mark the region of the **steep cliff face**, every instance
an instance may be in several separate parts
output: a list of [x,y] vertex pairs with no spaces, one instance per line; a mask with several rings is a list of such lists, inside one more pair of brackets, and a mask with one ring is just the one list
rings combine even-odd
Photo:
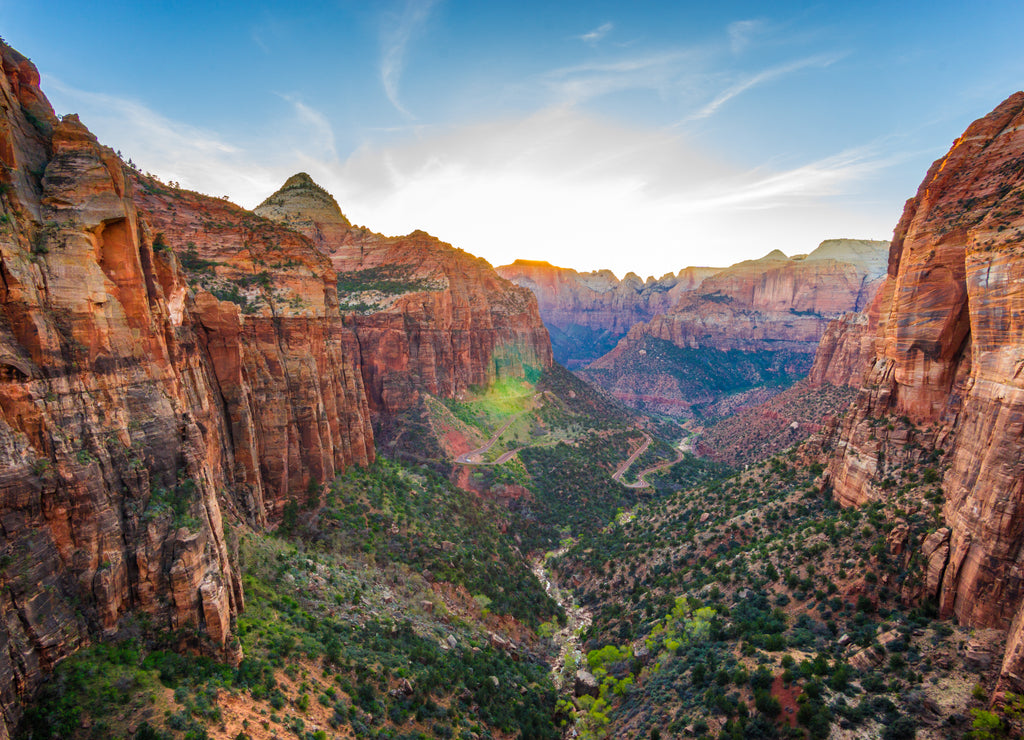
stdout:
[[562,364],[572,369],[584,366],[607,352],[634,325],[671,309],[683,293],[696,289],[706,278],[719,272],[718,268],[688,267],[675,274],[669,273],[658,279],[650,277],[645,281],[630,272],[621,281],[609,270],[580,273],[572,269],[557,267],[542,261],[518,260],[512,264],[495,268],[499,275],[533,292],[537,298],[542,319],[552,335],[555,357]]
[[808,379],[809,384],[814,388],[825,385],[842,386],[859,389],[865,369],[874,359],[876,352],[876,342],[881,311],[889,285],[885,278],[877,284],[874,295],[864,310],[850,312],[830,321],[818,345]]
[[0,738],[18,720],[20,697],[30,694],[53,665],[90,640],[119,633],[128,617],[143,615],[155,629],[178,632],[184,644],[229,658],[237,657],[231,621],[244,602],[240,583],[230,561],[221,519],[224,506],[256,527],[268,522],[290,497],[305,497],[311,480],[323,481],[347,465],[373,460],[373,441],[354,330],[339,313],[335,270],[308,239],[223,201],[171,189],[129,170],[72,115],[58,120],[39,90],[37,70],[18,53],[0,44],[0,386],[0,711]]
[[613,350],[587,367],[583,375],[626,402],[669,413],[687,414],[694,405],[712,403],[724,395],[760,384],[784,382],[806,373],[829,322],[846,312],[861,310],[874,294],[884,274],[886,242],[854,240],[828,240],[810,255],[789,258],[777,250],[758,260],[739,263],[705,279],[697,290],[683,294],[671,310],[634,326]]
[[303,173],[290,178],[283,187],[254,210],[258,214],[293,227],[315,241],[337,271],[339,296],[343,309],[350,311],[362,354],[362,374],[372,409],[391,413],[411,408],[422,392],[454,398],[473,385],[483,385],[505,375],[520,376],[552,364],[550,339],[542,323],[533,294],[499,277],[488,263],[418,230],[404,237],[386,237],[363,228],[352,228],[332,198]]
[[[1024,273],[1024,93],[1016,93],[986,117],[974,123],[930,169],[915,198],[909,200],[893,240],[886,286],[880,293],[875,355],[865,375],[856,411],[847,417],[839,434],[839,447],[828,472],[838,501],[853,505],[885,494],[882,482],[894,465],[914,460],[930,448],[943,451],[948,465],[942,481],[946,527],[919,544],[928,563],[927,589],[939,599],[941,613],[970,625],[1011,629],[1003,675],[1019,690],[1024,684],[1024,618],[1020,609],[1024,592],[1024,464],[1020,455],[1024,418],[1024,381],[1020,373],[1024,347],[1020,286]],[[879,432],[881,419],[903,418],[890,432]]]
[[230,473],[243,514],[258,523],[278,514],[290,498],[304,500],[311,483],[327,481],[350,464],[366,464],[374,459],[373,440],[368,404],[362,383],[359,347],[353,327],[344,321],[339,310],[335,272],[328,259],[301,234],[268,221],[226,201],[165,187],[151,179],[135,175],[135,198],[140,214],[158,242],[178,255],[194,299],[189,306],[195,324],[198,346],[211,363],[230,433]]
[[18,716],[17,699],[40,682],[44,672],[95,634],[115,634],[128,614],[146,613],[154,625],[194,634],[192,644],[230,655],[230,617],[241,605],[241,590],[228,559],[217,492],[225,481],[225,437],[213,367],[194,349],[197,339],[182,310],[184,292],[175,260],[154,252],[132,201],[132,186],[116,154],[99,145],[73,115],[59,121],[39,92],[35,68],[13,50],[1,45],[3,73],[0,77],[0,493],[2,588],[0,634],[0,737]]

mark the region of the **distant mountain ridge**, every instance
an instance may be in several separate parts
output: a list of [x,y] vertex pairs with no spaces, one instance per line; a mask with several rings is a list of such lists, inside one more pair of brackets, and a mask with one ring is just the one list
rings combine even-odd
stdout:
[[[694,407],[712,404],[726,396],[765,384],[783,387],[809,371],[817,346],[831,320],[866,307],[886,272],[889,242],[830,238],[809,254],[789,257],[777,249],[759,259],[744,261],[726,268],[688,268],[647,282],[632,274],[618,282],[609,271],[582,273],[541,263],[519,261],[497,271],[536,293],[542,316],[551,331],[557,358],[561,352],[584,378],[638,409],[683,416],[691,415]],[[586,365],[587,352],[609,350]]]
[[687,267],[675,274],[669,273],[657,279],[650,277],[644,280],[634,273],[628,273],[620,280],[609,270],[582,272],[541,261],[518,260],[511,264],[495,268],[498,274],[518,285],[529,289],[536,295],[542,319],[551,334],[555,359],[570,369],[583,367],[607,352],[634,325],[669,310],[685,292],[695,289],[708,277],[719,272],[719,268]]

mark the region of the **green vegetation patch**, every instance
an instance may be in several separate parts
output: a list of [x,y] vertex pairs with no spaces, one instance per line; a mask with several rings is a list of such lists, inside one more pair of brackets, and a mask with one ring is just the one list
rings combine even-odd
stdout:
[[522,450],[519,455],[531,477],[535,501],[526,503],[515,513],[525,521],[518,533],[523,545],[529,551],[552,549],[563,537],[600,529],[613,520],[619,508],[627,508],[637,503],[639,490],[630,489],[610,478],[615,466],[629,456],[630,440],[637,437],[636,433],[620,432],[603,435],[594,434],[573,445],[561,443],[548,447],[532,447]]
[[490,601],[490,610],[497,614],[508,614],[532,626],[560,616],[558,608],[496,525],[508,516],[506,512],[458,488],[429,470],[408,468],[380,458],[370,468],[351,468],[332,483],[321,511],[303,517],[296,511],[293,523],[287,515],[283,526],[310,542],[336,553],[369,556],[380,562],[400,563],[429,574],[432,579],[464,585],[470,593],[485,595]]
[[355,271],[339,272],[337,276],[337,287],[339,294],[363,293],[373,291],[388,295],[398,295],[411,292],[439,290],[435,282],[429,279],[414,277],[414,267],[409,265],[389,264]]

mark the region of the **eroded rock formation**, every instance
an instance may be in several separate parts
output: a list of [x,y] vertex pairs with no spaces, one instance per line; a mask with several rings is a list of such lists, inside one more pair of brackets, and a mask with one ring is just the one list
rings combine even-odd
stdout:
[[542,322],[532,293],[499,277],[486,261],[471,255],[418,230],[403,237],[388,237],[350,225],[332,198],[303,173],[298,174],[256,209],[255,213],[291,226],[315,241],[337,271],[340,300],[351,313],[363,357],[362,372],[372,409],[382,412],[403,411],[415,403],[422,392],[454,398],[472,386],[486,384],[503,375],[520,376],[550,366],[552,360],[550,340]]
[[696,290],[683,294],[672,309],[632,328],[613,350],[587,367],[583,375],[628,404],[668,413],[686,415],[695,404],[710,404],[726,395],[764,383],[796,378],[809,371],[818,344],[830,321],[849,311],[860,311],[874,294],[885,270],[886,242],[854,240],[827,240],[809,255],[789,258],[777,250],[760,259],[739,263],[705,279]]
[[649,276],[645,281],[633,273],[628,273],[621,281],[609,270],[580,273],[572,269],[557,267],[542,261],[517,260],[512,264],[495,268],[499,274],[518,285],[529,289],[536,295],[542,319],[552,334],[555,356],[558,361],[571,369],[582,367],[606,353],[633,326],[671,309],[683,294],[699,287],[706,278],[719,272],[720,268],[688,267],[675,274],[669,273],[658,279]]
[[229,657],[235,653],[230,633],[232,616],[242,605],[242,591],[228,558],[218,493],[230,478],[230,450],[213,366],[195,347],[199,341],[176,260],[155,251],[133,201],[133,185],[117,155],[99,144],[74,115],[58,120],[38,88],[36,69],[16,52],[0,44],[3,72],[0,76],[0,446],[0,513],[3,597],[0,601],[0,736],[17,717],[18,698],[34,688],[49,668],[94,636],[117,633],[127,615],[144,613],[155,626],[181,632],[191,644]]
[[946,155],[934,163],[914,198],[908,201],[892,243],[886,284],[879,294],[875,352],[865,374],[856,409],[844,422],[828,476],[837,499],[848,506],[886,495],[886,477],[895,463],[916,462],[931,449],[947,466],[941,482],[945,498],[943,513],[949,531],[929,538],[921,546],[927,558],[927,588],[939,601],[941,615],[956,617],[961,623],[1011,630],[1003,667],[1004,677],[1017,691],[1024,687],[1024,468],[1020,452],[1024,421],[1024,314],[1021,310],[1024,263],[1024,93],[1017,93],[967,129]]

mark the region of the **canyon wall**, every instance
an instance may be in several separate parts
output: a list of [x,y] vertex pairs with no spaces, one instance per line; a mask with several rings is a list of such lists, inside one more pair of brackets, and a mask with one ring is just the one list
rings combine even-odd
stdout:
[[304,211],[274,221],[222,200],[170,187],[126,165],[71,115],[58,118],[40,91],[36,68],[0,41],[0,542],[0,740],[18,722],[21,698],[30,695],[56,663],[92,640],[113,636],[134,624],[179,637],[181,647],[237,660],[232,624],[245,599],[231,556],[223,518],[255,529],[276,523],[288,501],[303,501],[324,482],[350,465],[369,464],[375,456],[372,416],[407,409],[422,391],[450,397],[504,374],[529,374],[551,365],[550,345],[532,294],[502,279],[484,262],[420,232],[392,239],[349,225],[332,198],[303,176],[288,182],[304,194]]
[[1024,317],[1020,287],[1024,279],[1024,95],[1019,92],[970,127],[930,169],[915,197],[908,201],[892,243],[886,284],[879,294],[874,349],[854,412],[847,416],[837,434],[837,450],[827,473],[836,498],[846,506],[886,496],[886,479],[897,465],[920,462],[923,454],[942,461],[943,516],[947,525],[918,545],[927,565],[927,595],[937,597],[941,614],[968,625],[997,627],[1011,631],[1003,666],[1004,683],[1018,691],[1024,688],[1024,468],[1020,451],[1024,422]]
[[2,532],[0,622],[0,738],[18,718],[19,697],[31,692],[53,665],[95,636],[116,634],[130,615],[142,615],[158,629],[177,630],[186,644],[232,658],[236,650],[230,636],[231,617],[243,605],[240,584],[229,560],[222,524],[220,491],[232,480],[232,452],[213,362],[198,350],[202,334],[191,313],[176,260],[155,252],[132,199],[133,185],[117,155],[97,142],[73,115],[58,120],[39,90],[37,70],[16,52],[0,44],[0,397],[0,525]]
[[487,262],[419,231],[400,237],[388,237],[351,225],[334,200],[305,174],[300,172],[256,209],[255,213],[295,228],[313,240],[338,273],[339,297],[352,319],[362,353],[362,374],[373,411],[392,413],[410,408],[423,392],[444,397],[457,397],[472,386],[484,385],[502,376],[523,376],[549,367],[552,361],[551,344],[532,293],[500,277]]
[[649,276],[646,281],[630,272],[621,281],[609,270],[580,273],[572,269],[557,267],[542,261],[517,260],[512,264],[495,268],[499,274],[517,285],[530,289],[537,296],[541,317],[551,333],[556,359],[571,369],[582,367],[606,353],[634,325],[671,309],[683,294],[699,287],[706,278],[719,272],[719,268],[688,267],[675,274],[669,273],[658,279]]
[[683,294],[672,309],[632,328],[613,350],[587,367],[581,374],[631,406],[686,416],[697,406],[711,404],[725,397],[768,383],[780,387],[809,372],[816,349],[831,320],[863,309],[874,295],[885,274],[887,242],[856,240],[827,240],[811,254],[789,258],[777,250],[760,259],[739,263],[705,279],[697,289]]

